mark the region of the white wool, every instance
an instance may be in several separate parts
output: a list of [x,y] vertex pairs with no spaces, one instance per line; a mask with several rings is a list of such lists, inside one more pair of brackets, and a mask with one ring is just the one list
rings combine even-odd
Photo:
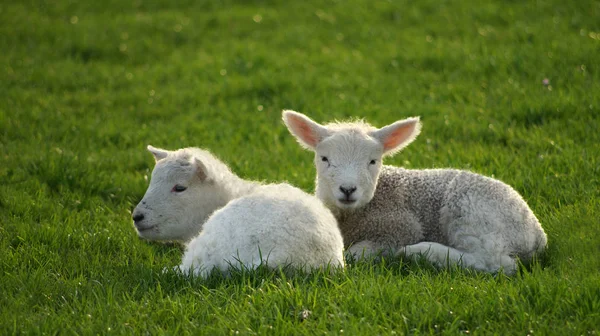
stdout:
[[187,148],[174,151],[166,151],[149,146],[157,161],[148,190],[132,214],[139,236],[151,240],[175,241],[188,243],[179,269],[205,276],[215,267],[226,273],[230,265],[252,268],[264,263],[270,267],[291,266],[308,270],[316,268],[343,267],[343,240],[335,218],[319,199],[285,183],[264,185],[239,178],[224,164],[207,151],[195,148]]
[[412,170],[382,165],[384,155],[395,153],[415,139],[421,128],[418,118],[405,119],[379,129],[368,127],[363,121],[359,124],[348,123],[338,124],[334,127],[320,125],[302,114],[284,110],[283,118],[289,130],[303,146],[314,151],[317,173],[316,194],[336,215],[348,252],[357,257],[369,256],[386,251],[412,256],[423,255],[437,266],[460,265],[487,272],[497,272],[501,270],[510,275],[517,269],[516,258],[526,262],[547,245],[547,237],[539,222],[524,200],[514,189],[500,181],[470,172],[451,169]]
[[214,268],[225,270],[231,265],[254,268],[263,263],[273,267],[289,265],[307,270],[328,267],[343,267],[343,240],[334,217],[328,209],[315,197],[287,184],[260,186],[254,193],[233,200],[225,207],[215,212],[206,222],[201,233],[188,244],[180,269],[184,271],[191,269],[197,274],[205,276]]

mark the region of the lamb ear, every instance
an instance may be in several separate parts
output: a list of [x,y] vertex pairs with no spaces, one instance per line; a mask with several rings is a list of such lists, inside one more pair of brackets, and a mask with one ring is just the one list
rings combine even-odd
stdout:
[[370,133],[370,135],[377,139],[384,146],[384,155],[392,155],[404,148],[414,140],[420,132],[421,128],[419,117],[414,117],[398,121]]
[[194,165],[196,170],[196,174],[200,179],[202,181],[206,180],[208,176],[208,171],[206,167],[198,158],[194,158]]
[[156,148],[150,145],[148,145],[147,148],[153,155],[154,156],[156,161],[166,158],[169,153],[169,151],[162,149]]
[[300,144],[304,147],[308,149],[314,150],[321,141],[330,135],[326,127],[323,126],[312,120],[303,114],[289,110],[284,110],[282,114],[282,118],[286,126],[292,135],[294,135]]

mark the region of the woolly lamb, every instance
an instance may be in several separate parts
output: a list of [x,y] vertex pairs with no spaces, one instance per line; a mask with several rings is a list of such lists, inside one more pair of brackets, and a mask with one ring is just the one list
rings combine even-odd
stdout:
[[534,214],[519,194],[509,186],[497,180],[466,171],[447,169],[412,170],[382,165],[382,157],[396,153],[415,139],[420,131],[421,125],[418,118],[409,118],[378,129],[362,121],[321,125],[302,114],[291,111],[283,111],[283,121],[302,146],[316,153],[314,161],[317,170],[316,195],[332,210],[338,221],[348,252],[358,258],[388,251],[409,256],[422,255],[439,267],[458,265],[492,273],[502,270],[507,274],[513,274],[517,268],[516,258],[526,262],[546,247],[547,237]]
[[343,240],[334,216],[317,198],[287,184],[277,184],[265,185],[255,182],[246,181],[233,174],[227,166],[205,150],[191,148],[169,151],[148,146],[156,161],[150,185],[144,197],[133,212],[135,226],[140,236],[152,240],[166,240],[188,242],[180,269],[184,271],[192,270],[196,274],[206,276],[215,267],[226,273],[230,264],[253,268],[265,262],[269,267],[290,266],[306,269],[344,266],[343,253]]

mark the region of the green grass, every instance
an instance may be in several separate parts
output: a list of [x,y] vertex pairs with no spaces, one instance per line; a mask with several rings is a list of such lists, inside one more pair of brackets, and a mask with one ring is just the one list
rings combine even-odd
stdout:
[[[598,334],[600,319],[600,1],[278,1],[105,1],[29,1],[4,2],[0,7],[0,328],[3,334],[305,334],[482,334],[583,335]],[[386,163],[415,168],[451,167],[468,169],[501,179],[515,187],[529,203],[549,235],[549,249],[540,261],[511,278],[455,270],[439,271],[427,264],[388,260],[381,263],[351,263],[344,274],[286,275],[263,270],[239,273],[229,278],[189,279],[161,271],[180,262],[181,250],[176,246],[149,243],[136,238],[129,213],[145,192],[154,160],[144,147],[148,144],[173,149],[186,146],[208,147],[244,178],[272,181],[286,180],[311,192],[313,185],[312,155],[299,147],[280,121],[281,109],[296,109],[321,122],[359,115],[379,127],[407,116],[420,115],[425,125],[417,141]]]

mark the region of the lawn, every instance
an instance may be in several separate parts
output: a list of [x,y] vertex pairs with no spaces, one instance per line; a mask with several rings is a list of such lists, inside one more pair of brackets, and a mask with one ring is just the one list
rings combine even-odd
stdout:
[[[178,1],[56,1],[3,1],[0,10],[0,325],[1,334],[269,334],[286,335],[343,334],[350,335],[405,334],[597,335],[600,328],[600,31],[600,1],[480,1],[470,0],[378,1],[190,0]],[[361,116],[378,127],[409,116],[420,116],[425,126],[415,142],[385,163],[413,168],[451,167],[467,169],[501,179],[520,192],[538,217],[549,237],[548,251],[532,266],[522,268],[515,277],[496,276],[455,269],[437,270],[430,265],[397,259],[349,264],[345,272],[334,274],[284,274],[262,270],[200,280],[161,271],[180,262],[182,250],[176,245],[149,243],[138,238],[131,223],[131,211],[144,194],[155,161],[145,149],[147,144],[170,149],[196,145],[211,150],[242,177],[270,182],[285,180],[310,192],[315,188],[311,153],[300,148],[281,122],[281,109],[299,110],[319,122]]]

